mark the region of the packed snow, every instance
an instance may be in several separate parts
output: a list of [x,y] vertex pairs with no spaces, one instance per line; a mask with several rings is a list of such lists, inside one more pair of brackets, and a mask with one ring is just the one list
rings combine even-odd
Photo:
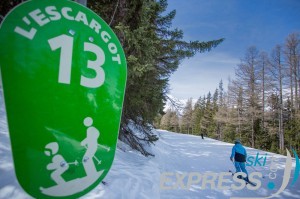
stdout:
[[[214,185],[208,183],[203,186],[203,179],[206,174],[215,173],[219,175],[222,172],[227,172],[235,169],[229,158],[233,144],[222,142],[208,138],[202,139],[196,136],[179,134],[161,130],[154,131],[159,137],[159,139],[152,148],[155,157],[145,157],[130,148],[122,142],[118,142],[118,146],[113,165],[110,171],[104,180],[106,184],[99,184],[99,186],[82,198],[100,198],[117,199],[124,198],[128,199],[137,198],[150,198],[148,199],[164,198],[168,199],[173,198],[217,198],[245,197],[252,198],[267,197],[278,191],[281,185],[286,161],[286,157],[284,156],[249,148],[247,148],[248,155],[255,157],[257,153],[263,155],[267,154],[265,166],[246,167],[249,173],[256,171],[261,172],[265,178],[261,178],[261,185],[259,189],[255,190],[251,190],[246,187],[241,190],[231,190],[233,189],[222,190],[218,188],[217,178]],[[32,197],[25,193],[18,183],[15,176],[4,106],[2,94],[0,97],[0,198],[25,199]],[[289,184],[285,190],[276,198],[300,198],[300,179],[293,185]],[[276,171],[273,170],[277,177],[273,180],[269,179],[271,161],[272,157],[276,159]],[[231,176],[227,176],[222,184],[230,186],[234,182]],[[293,158],[293,166],[290,183],[294,175],[295,165],[295,161]],[[267,187],[271,181],[275,184],[274,190]]]

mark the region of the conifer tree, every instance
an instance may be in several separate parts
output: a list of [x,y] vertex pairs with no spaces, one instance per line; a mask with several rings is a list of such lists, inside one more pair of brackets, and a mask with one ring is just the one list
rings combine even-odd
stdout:
[[259,114],[261,109],[259,107],[259,91],[260,87],[259,86],[259,77],[260,69],[258,63],[258,51],[256,47],[252,46],[253,47],[248,48],[245,54],[245,56],[241,63],[241,64],[238,65],[238,69],[236,71],[237,80],[240,84],[243,89],[243,91],[245,94],[245,99],[246,99],[248,119],[251,121],[250,128],[250,134],[251,140],[250,138],[251,146],[254,147],[255,145],[255,136],[257,132],[257,121],[259,118]]
[[[168,5],[167,0],[153,1],[155,0],[134,0],[130,1],[126,0],[113,1],[96,0],[98,1],[88,1],[88,6],[101,15],[107,22],[111,22],[111,26],[117,34],[123,46],[127,58],[128,70],[128,74],[126,91],[122,119],[122,127],[119,134],[119,138],[141,152],[145,155],[152,155],[142,148],[145,144],[152,143],[157,139],[152,133],[150,124],[152,124],[157,114],[163,112],[163,107],[167,98],[169,76],[178,68],[181,59],[194,56],[198,52],[203,52],[208,51],[215,47],[223,41],[222,39],[206,42],[195,41],[187,42],[183,40],[183,32],[179,29],[172,29],[171,24],[176,14],[175,10],[165,13]],[[128,125],[136,126],[141,132],[141,136],[137,136]]]
[[194,128],[194,134],[199,135],[201,134],[201,121],[203,117],[204,108],[201,105],[202,101],[202,97],[199,97],[199,98],[195,104],[194,107],[192,117],[192,121]]
[[183,110],[182,121],[182,125],[184,132],[189,133],[187,134],[191,134],[193,129],[192,117],[193,115],[193,105],[192,98],[190,98],[186,103],[186,104]]

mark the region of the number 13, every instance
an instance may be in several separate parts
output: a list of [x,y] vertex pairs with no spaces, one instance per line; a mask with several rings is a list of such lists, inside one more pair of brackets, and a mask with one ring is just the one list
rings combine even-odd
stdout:
[[[56,50],[61,48],[60,56],[59,71],[58,83],[70,84],[71,76],[71,72],[74,38],[64,34],[59,36],[58,36],[48,40],[50,46],[52,51]],[[91,88],[95,88],[99,87],[104,84],[105,77],[105,73],[102,67],[105,62],[105,55],[103,50],[98,46],[92,43],[84,42],[84,51],[88,51],[93,53],[97,56],[95,61],[88,60],[87,67],[95,71],[97,75],[93,78],[86,77],[81,75],[80,85]]]

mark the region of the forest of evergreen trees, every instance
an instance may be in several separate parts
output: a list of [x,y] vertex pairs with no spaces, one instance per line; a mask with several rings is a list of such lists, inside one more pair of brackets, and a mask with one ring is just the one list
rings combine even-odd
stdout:
[[181,112],[174,108],[168,109],[165,114],[157,119],[157,124],[160,128],[177,132],[198,135],[202,133],[209,137],[224,141],[231,142],[236,138],[240,138],[244,144],[251,147],[284,154],[285,148],[293,148],[300,152],[300,38],[298,33],[291,33],[285,40],[284,44],[275,46],[272,52],[261,52],[254,46],[247,48],[241,61],[235,68],[235,76],[228,80],[228,88],[224,89],[222,79],[213,94],[209,92],[207,95],[199,97],[196,103],[189,99]]

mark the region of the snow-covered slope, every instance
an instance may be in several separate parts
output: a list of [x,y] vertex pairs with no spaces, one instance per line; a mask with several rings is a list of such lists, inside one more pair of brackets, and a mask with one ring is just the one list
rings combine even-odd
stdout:
[[[210,184],[207,185],[205,190],[202,183],[205,174],[211,173],[220,174],[234,168],[232,163],[229,158],[231,152],[232,144],[222,142],[207,138],[203,140],[199,137],[168,132],[161,130],[156,130],[160,140],[152,147],[155,157],[145,157],[127,147],[124,143],[119,142],[114,162],[110,172],[105,179],[106,185],[101,184],[91,192],[82,198],[100,198],[117,199],[124,198],[128,199],[135,198],[139,199],[144,198],[154,199],[159,198],[176,198],[180,199],[185,198],[214,198],[218,199],[222,198],[239,197],[266,197],[278,191],[281,185],[285,166],[286,157],[279,155],[268,153],[266,160],[265,166],[246,167],[250,173],[257,171],[262,172],[265,178],[261,179],[262,185],[258,190],[250,190],[246,188],[239,190],[222,190],[218,188],[218,178],[214,180],[216,188],[212,189]],[[17,181],[14,172],[9,139],[2,96],[0,102],[0,198],[9,198],[16,199],[31,198],[22,190]],[[294,186],[289,186],[276,198],[300,198],[300,178]],[[258,152],[261,156],[267,153],[253,149],[248,148],[248,155],[255,157]],[[270,172],[271,156],[274,156],[276,162],[276,171]],[[234,183],[231,176],[226,176],[223,185],[230,185]],[[268,178],[269,173],[276,174],[276,178],[272,180]],[[269,182],[274,182],[275,188],[273,189],[268,188]],[[292,169],[291,179],[294,173],[294,169]],[[197,179],[200,175],[202,179]],[[295,164],[293,159],[293,168]]]

